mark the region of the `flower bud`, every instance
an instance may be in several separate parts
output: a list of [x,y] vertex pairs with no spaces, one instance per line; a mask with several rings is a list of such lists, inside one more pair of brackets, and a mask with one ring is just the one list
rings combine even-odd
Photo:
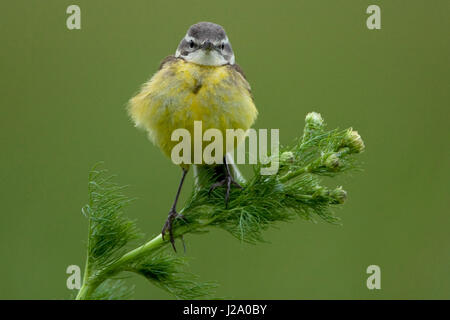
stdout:
[[318,128],[323,126],[324,122],[322,117],[319,113],[313,112],[311,112],[307,114],[305,120],[306,124],[312,127],[316,127]]
[[364,142],[358,132],[351,129],[349,129],[346,134],[344,138],[344,146],[349,147],[352,152],[357,153],[363,152],[365,148]]
[[347,192],[344,190],[343,190],[341,186],[332,191],[330,194],[330,195],[338,204],[342,204],[346,201],[347,197]]
[[327,168],[333,171],[337,171],[339,169],[340,165],[340,160],[337,154],[335,152],[327,157],[324,163]]
[[323,131],[324,126],[324,122],[320,114],[315,112],[311,112],[306,115],[305,120],[305,124],[303,136],[302,141],[305,142],[309,140]]
[[292,152],[288,151],[284,152],[283,152],[280,157],[281,162],[293,162],[294,160],[294,154]]

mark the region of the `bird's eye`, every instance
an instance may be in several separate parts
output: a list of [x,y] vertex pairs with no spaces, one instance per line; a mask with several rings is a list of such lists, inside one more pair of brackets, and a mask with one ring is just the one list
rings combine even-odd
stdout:
[[194,48],[194,43],[192,39],[189,44],[190,48]]
[[224,50],[224,46],[225,47],[223,42],[221,45],[221,50]]

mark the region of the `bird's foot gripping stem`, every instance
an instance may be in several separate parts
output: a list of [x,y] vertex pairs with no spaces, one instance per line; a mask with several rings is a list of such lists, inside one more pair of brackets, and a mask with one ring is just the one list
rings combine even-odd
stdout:
[[213,184],[211,186],[209,190],[209,194],[215,189],[222,186],[226,185],[225,203],[225,207],[228,208],[229,194],[230,194],[231,186],[233,185],[241,189],[243,189],[243,187],[237,182],[235,180],[228,169],[227,167],[226,176],[224,179]]
[[[172,208],[169,213],[166,221],[164,225],[161,233],[162,235],[162,239],[164,240],[165,233],[168,232],[169,234],[169,240],[175,252],[176,252],[175,241],[175,239],[173,233],[173,221],[176,219],[180,219],[184,220],[184,216],[176,212],[177,211],[173,208]],[[184,250],[186,250],[183,238],[181,235],[181,239],[183,244]]]

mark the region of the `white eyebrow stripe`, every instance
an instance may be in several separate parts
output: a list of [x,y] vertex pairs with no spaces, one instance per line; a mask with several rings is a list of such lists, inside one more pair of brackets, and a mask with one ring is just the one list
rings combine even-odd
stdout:
[[194,37],[190,36],[187,34],[186,34],[184,38],[187,42],[194,41],[194,43],[196,39]]

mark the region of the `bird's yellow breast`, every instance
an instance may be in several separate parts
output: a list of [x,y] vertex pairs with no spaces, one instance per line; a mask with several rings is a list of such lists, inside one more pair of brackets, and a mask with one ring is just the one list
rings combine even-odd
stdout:
[[247,130],[253,123],[257,115],[257,111],[250,93],[250,86],[243,76],[232,67],[228,65],[222,66],[204,66],[186,62],[180,58],[166,64],[143,86],[138,94],[130,100],[129,113],[137,126],[147,130],[150,138],[165,154],[169,156],[174,145],[179,142],[171,140],[171,134],[176,129],[183,128],[188,130],[193,137],[194,121],[202,121],[203,131],[212,128],[219,129],[225,138],[225,129],[240,129]]

